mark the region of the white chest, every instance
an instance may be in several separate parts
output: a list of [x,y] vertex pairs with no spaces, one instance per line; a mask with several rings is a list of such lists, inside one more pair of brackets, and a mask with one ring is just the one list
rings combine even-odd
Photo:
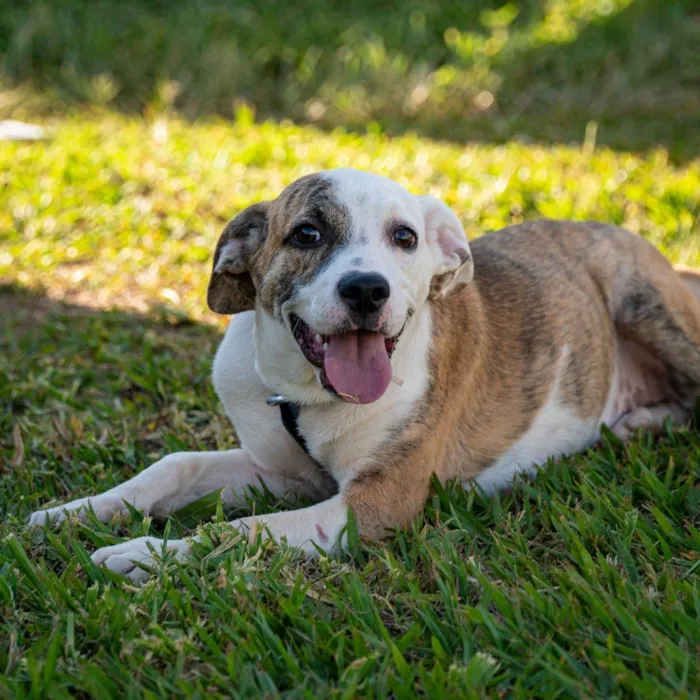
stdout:
[[408,333],[400,340],[392,361],[395,376],[401,383],[393,383],[381,399],[371,404],[359,405],[338,402],[328,405],[304,408],[299,416],[298,425],[306,441],[310,454],[329,471],[341,486],[349,480],[371,462],[395,431],[407,423],[417,409],[417,405],[427,389],[429,378],[428,356],[431,334],[431,318],[427,307],[414,321]]

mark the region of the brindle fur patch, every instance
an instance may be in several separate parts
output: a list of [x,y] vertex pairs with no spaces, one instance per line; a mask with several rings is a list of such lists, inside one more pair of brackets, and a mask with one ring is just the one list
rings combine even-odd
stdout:
[[[242,212],[225,228],[218,242],[208,294],[210,308],[220,313],[235,313],[254,308],[256,295],[264,309],[281,321],[281,306],[302,286],[309,283],[344,245],[351,233],[352,222],[349,209],[337,199],[331,181],[318,174],[303,177],[288,186],[275,200],[253,205]],[[241,264],[244,272],[217,271],[217,264],[223,248],[232,238],[246,238]],[[304,249],[293,248],[287,241],[294,228],[302,224],[310,224],[317,228],[325,239],[319,248]]]
[[[331,181],[319,175],[309,175],[296,181],[286,188],[267,210],[265,239],[252,255],[248,263],[248,270],[262,307],[281,321],[281,306],[292,297],[298,288],[309,283],[344,245],[351,233],[352,223],[349,211],[337,198]],[[296,248],[289,244],[288,239],[294,228],[302,224],[309,224],[317,228],[323,236],[323,242],[319,247],[307,249]]]

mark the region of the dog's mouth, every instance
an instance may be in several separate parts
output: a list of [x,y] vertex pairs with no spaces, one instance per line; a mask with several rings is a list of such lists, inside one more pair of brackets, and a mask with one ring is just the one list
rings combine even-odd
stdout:
[[362,404],[374,402],[385,393],[392,378],[391,358],[401,334],[389,338],[377,331],[360,330],[325,336],[314,332],[307,323],[294,314],[290,314],[290,322],[293,335],[306,359],[312,364],[321,369],[320,378],[324,388],[336,394],[345,401]]

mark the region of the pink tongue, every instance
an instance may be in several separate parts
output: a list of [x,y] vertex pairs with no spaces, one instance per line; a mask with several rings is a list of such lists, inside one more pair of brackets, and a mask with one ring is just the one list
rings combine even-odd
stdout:
[[392,370],[383,335],[376,332],[359,331],[329,337],[328,347],[325,353],[324,366],[326,375],[333,388],[347,401],[364,404],[373,402],[380,398],[388,388],[392,375]]

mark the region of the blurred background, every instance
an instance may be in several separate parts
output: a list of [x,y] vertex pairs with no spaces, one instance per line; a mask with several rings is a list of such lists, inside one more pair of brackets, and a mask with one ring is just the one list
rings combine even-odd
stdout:
[[411,131],[423,137],[454,141],[580,143],[588,123],[595,120],[599,128],[598,142],[624,151],[663,145],[678,159],[697,154],[700,99],[700,13],[694,0],[500,0],[403,2],[359,0],[337,3],[301,0],[296,3],[210,0],[174,4],[157,0],[67,0],[55,3],[16,2],[3,8],[0,30],[4,90],[0,108],[7,114],[68,112],[80,104],[120,110],[132,114],[154,114],[172,109],[191,120],[216,115],[230,119],[242,105],[251,109],[256,119],[287,119],[328,129],[336,127],[396,133]]

